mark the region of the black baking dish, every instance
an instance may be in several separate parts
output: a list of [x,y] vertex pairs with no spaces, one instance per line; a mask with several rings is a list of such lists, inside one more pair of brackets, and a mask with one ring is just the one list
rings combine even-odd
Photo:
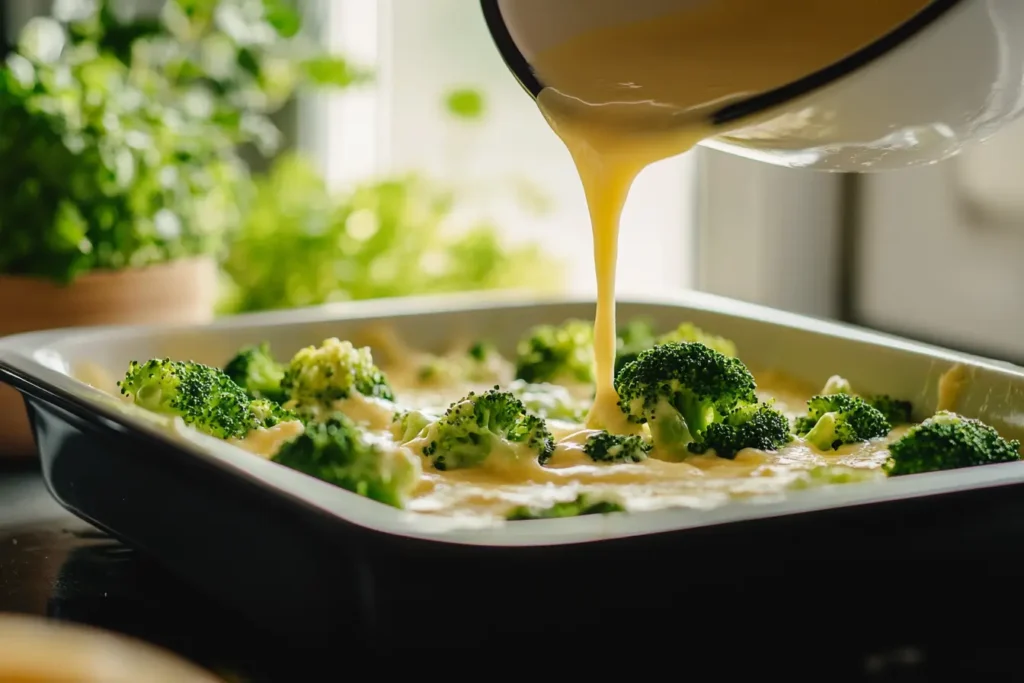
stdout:
[[[282,647],[373,647],[382,652],[490,648],[515,659],[522,648],[584,647],[610,658],[604,644],[638,640],[686,658],[715,647],[752,655],[784,641],[815,643],[818,653],[851,653],[850,635],[859,634],[855,649],[896,646],[941,636],[957,625],[1017,610],[1018,547],[1024,537],[1024,462],[795,493],[783,501],[733,504],[713,511],[680,510],[512,523],[496,527],[459,526],[386,507],[227,446],[211,449],[119,410],[117,401],[74,377],[103,366],[119,372],[131,358],[170,356],[220,364],[241,344],[267,339],[284,354],[329,336],[345,337],[370,320],[386,320],[414,342],[431,349],[459,331],[485,330],[508,348],[528,325],[593,315],[593,302],[450,297],[361,303],[238,317],[192,328],[133,327],[60,330],[0,339],[0,378],[24,394],[49,490],[65,508],[154,558],[193,585],[281,638]],[[776,367],[816,383],[838,371],[868,391],[911,396],[922,411],[935,410],[937,377],[959,365],[967,379],[957,409],[1018,438],[1024,371],[1016,367],[839,325],[709,296],[689,294],[619,303],[620,317],[646,316],[668,324],[685,319],[736,340],[750,365]]]

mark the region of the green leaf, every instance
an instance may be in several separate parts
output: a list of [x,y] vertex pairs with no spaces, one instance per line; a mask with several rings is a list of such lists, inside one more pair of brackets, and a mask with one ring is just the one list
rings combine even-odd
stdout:
[[263,0],[266,21],[275,29],[280,36],[287,38],[295,37],[301,29],[302,21],[301,14],[294,5],[286,0]]
[[346,87],[365,80],[369,79],[369,72],[354,68],[342,57],[324,55],[302,61],[302,68],[308,79],[314,84],[323,86]]
[[483,94],[478,90],[470,88],[460,88],[450,91],[445,98],[445,106],[449,113],[459,118],[469,120],[476,120],[482,118],[485,113],[485,103]]

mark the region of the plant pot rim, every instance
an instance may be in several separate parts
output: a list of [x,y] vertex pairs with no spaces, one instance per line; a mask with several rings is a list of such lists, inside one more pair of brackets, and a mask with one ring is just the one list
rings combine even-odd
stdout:
[[66,287],[75,285],[83,281],[92,281],[114,279],[122,276],[165,271],[215,265],[216,261],[213,255],[199,255],[179,258],[161,262],[148,264],[141,266],[129,266],[118,269],[96,269],[84,272],[69,282],[64,283],[49,277],[34,275],[11,274],[0,272],[0,284],[31,283],[43,283],[50,284],[56,287]]

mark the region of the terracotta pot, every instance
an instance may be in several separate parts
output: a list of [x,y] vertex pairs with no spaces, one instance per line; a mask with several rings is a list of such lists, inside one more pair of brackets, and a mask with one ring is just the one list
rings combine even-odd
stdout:
[[[191,324],[212,321],[217,291],[217,267],[211,258],[193,258],[148,267],[115,271],[98,271],[84,275],[66,287],[38,278],[0,275],[0,336],[54,328],[118,324]],[[30,457],[35,455],[35,447],[20,394],[9,387],[0,384],[0,457]]]

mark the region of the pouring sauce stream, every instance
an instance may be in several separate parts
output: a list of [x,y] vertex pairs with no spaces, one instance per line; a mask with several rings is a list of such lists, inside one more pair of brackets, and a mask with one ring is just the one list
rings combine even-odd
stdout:
[[615,283],[620,217],[633,182],[648,165],[686,152],[703,140],[751,124],[745,120],[728,128],[712,126],[709,115],[723,106],[780,87],[826,67],[861,49],[914,16],[930,3],[926,0],[703,0],[676,14],[634,23],[602,27],[542,51],[532,60],[540,82],[550,84],[537,96],[540,110],[571,154],[582,182],[591,220],[597,287],[594,339],[596,398],[586,426],[618,433],[636,433],[619,408],[613,373],[616,344]]

